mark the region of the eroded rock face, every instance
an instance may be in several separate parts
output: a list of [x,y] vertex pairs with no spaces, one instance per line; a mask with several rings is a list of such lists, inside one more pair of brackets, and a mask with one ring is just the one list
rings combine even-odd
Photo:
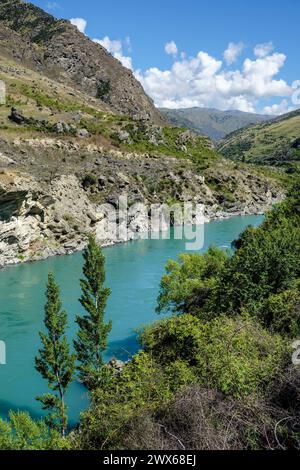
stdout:
[[27,191],[12,191],[8,192],[0,188],[0,221],[5,222],[10,221],[13,216],[19,216],[21,208],[25,200],[27,195]]
[[92,96],[97,98],[112,109],[119,112],[148,119],[153,122],[163,122],[164,120],[133,74],[131,70],[127,69],[104,48],[81,33],[67,21],[59,20],[32,4],[18,0],[11,0],[6,2],[0,2],[0,44],[5,53],[24,64],[27,63],[36,70],[43,73],[49,77],[77,88]]
[[[124,154],[118,151],[101,154],[101,150],[90,149],[89,157],[77,174],[62,174],[42,181],[40,177],[6,169],[0,172],[0,266],[22,262],[43,259],[53,255],[69,254],[82,249],[85,245],[88,233],[95,233],[98,241],[102,246],[128,241],[152,229],[148,210],[151,206],[164,204],[171,198],[181,204],[185,202],[205,205],[205,219],[224,218],[232,215],[261,213],[284,196],[274,184],[244,170],[233,170],[231,163],[223,162],[222,169],[215,168],[213,173],[202,174],[196,173],[191,162],[186,162],[179,169],[177,160],[171,157],[163,160],[147,155]],[[120,196],[127,199],[129,211],[125,217],[118,210]],[[226,187],[223,196],[214,187]],[[78,148],[70,150],[70,158],[78,153]],[[88,171],[90,185],[83,184]],[[55,157],[59,159],[59,151],[66,151],[57,147]],[[29,148],[35,149],[39,144],[35,141]],[[190,222],[197,222],[193,213]],[[37,148],[37,159],[41,154]],[[42,149],[44,144],[41,140]]]

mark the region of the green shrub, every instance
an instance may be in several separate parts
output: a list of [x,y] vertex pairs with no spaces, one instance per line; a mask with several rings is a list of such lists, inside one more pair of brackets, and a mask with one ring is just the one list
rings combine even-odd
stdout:
[[97,179],[94,175],[90,174],[88,174],[84,176],[82,180],[82,185],[84,189],[87,189],[93,186],[97,183]]
[[99,99],[106,101],[108,100],[110,91],[111,91],[111,85],[109,80],[101,80],[98,85],[96,97]]
[[146,328],[141,335],[141,342],[147,352],[153,356],[156,361],[166,368],[178,361],[182,361],[189,366],[198,383],[218,390],[236,397],[240,397],[251,394],[272,380],[284,363],[287,351],[284,340],[278,335],[272,335],[247,317],[229,318],[222,316],[208,322],[203,322],[189,314],[164,320]]
[[171,260],[167,262],[166,272],[161,281],[157,308],[157,312],[161,313],[165,311],[170,311],[174,313],[185,313],[201,314],[201,309],[205,304],[207,300],[212,293],[216,285],[217,276],[222,270],[227,257],[226,252],[214,247],[210,247],[208,251],[202,255],[197,253],[191,254],[183,254],[179,256],[179,261],[177,262]]
[[298,337],[300,333],[300,282],[298,281],[295,288],[287,290],[281,293],[272,295],[262,302],[257,315],[262,323],[271,331],[294,338]]
[[[259,228],[248,228],[235,243],[236,252],[225,264],[225,268],[221,274],[215,294],[215,298],[210,307],[212,311],[234,315],[246,310],[257,315],[258,320],[263,315],[261,306],[270,296],[274,296],[292,288],[295,282],[300,276],[300,188],[297,184],[291,192],[287,201],[276,207],[267,215],[266,220]],[[286,326],[290,330],[295,328]],[[261,323],[266,324],[263,318]],[[271,329],[273,325],[267,324]]]
[[148,410],[153,411],[168,401],[172,395],[170,390],[168,381],[166,380],[162,370],[147,353],[143,352],[138,354],[126,365],[121,373],[117,373],[109,368],[104,369],[103,374],[103,380],[101,386],[92,394],[92,403],[90,409],[82,415],[78,445],[80,448],[99,449],[106,448],[113,449],[117,449],[122,447],[126,425],[134,417],[144,413]]
[[49,429],[47,425],[42,421],[33,421],[27,413],[23,412],[11,412],[7,421],[3,420],[0,420],[0,450],[67,450],[71,448],[71,439],[69,438],[63,439],[58,432]]

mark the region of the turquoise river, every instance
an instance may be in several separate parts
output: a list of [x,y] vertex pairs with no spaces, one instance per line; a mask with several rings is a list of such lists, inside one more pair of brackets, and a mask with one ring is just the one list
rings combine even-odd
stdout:
[[[6,343],[7,365],[0,365],[0,415],[5,417],[10,409],[29,411],[34,418],[41,415],[40,404],[34,400],[36,396],[47,391],[47,386],[34,369],[34,358],[40,345],[38,332],[43,328],[43,309],[45,284],[49,270],[54,272],[60,285],[64,307],[69,315],[69,338],[73,338],[76,331],[74,316],[82,311],[78,301],[80,290],[78,281],[81,276],[82,260],[81,252],[70,256],[56,257],[43,261],[10,267],[0,270],[0,339]],[[107,317],[114,321],[106,358],[116,357],[120,359],[126,359],[139,348],[136,338],[136,329],[157,319],[155,309],[160,280],[168,258],[176,259],[178,255],[185,250],[185,240],[139,240],[125,244],[105,248],[107,280],[107,284],[112,290],[107,309]],[[229,249],[232,241],[237,238],[244,228],[250,224],[256,226],[262,222],[262,216],[246,216],[211,222],[205,225],[205,251],[211,244]],[[86,391],[82,385],[75,383],[71,388],[68,397],[72,425],[78,420],[80,411],[86,407],[87,403]]]

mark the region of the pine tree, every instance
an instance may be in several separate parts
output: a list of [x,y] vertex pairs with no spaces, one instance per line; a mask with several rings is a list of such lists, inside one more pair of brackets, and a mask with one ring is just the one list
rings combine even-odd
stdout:
[[48,388],[54,392],[37,397],[37,400],[41,402],[44,410],[49,410],[49,414],[47,420],[50,426],[59,430],[64,438],[66,432],[68,423],[67,408],[65,401],[65,395],[68,388],[74,377],[76,356],[70,353],[70,348],[65,333],[67,325],[67,316],[66,312],[62,310],[62,306],[59,288],[55,281],[54,274],[49,273],[46,294],[47,302],[46,300],[44,323],[48,333],[40,332],[42,347],[39,351],[39,355],[35,359],[36,369],[44,379],[48,380]]
[[82,295],[79,300],[86,312],[85,315],[77,317],[76,321],[79,326],[78,336],[74,343],[80,365],[78,367],[79,373],[79,377],[89,390],[93,390],[99,383],[104,363],[102,355],[107,346],[107,339],[112,327],[112,322],[104,323],[104,317],[107,300],[110,294],[110,289],[104,287],[105,277],[105,259],[101,249],[98,245],[94,236],[90,236],[88,245],[83,253],[84,263],[83,270],[84,278],[80,282],[82,290]]

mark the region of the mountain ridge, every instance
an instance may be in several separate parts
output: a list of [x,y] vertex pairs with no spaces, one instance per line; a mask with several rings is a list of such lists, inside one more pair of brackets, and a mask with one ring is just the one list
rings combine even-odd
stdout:
[[186,127],[202,135],[207,135],[215,141],[219,141],[228,134],[240,128],[259,122],[263,122],[272,118],[272,116],[263,115],[251,113],[245,113],[241,111],[235,110],[222,111],[214,108],[205,108],[193,107],[195,108],[175,109],[160,108],[161,113],[168,119],[171,124]]
[[[63,83],[67,80],[69,84],[96,98],[116,112],[144,118],[159,123],[163,121],[162,117],[133,74],[131,70],[127,69],[104,48],[87,37],[67,20],[57,19],[31,3],[25,3],[18,0],[0,0],[0,25],[2,29],[0,36],[0,45],[4,44],[7,54],[15,60],[23,61],[23,55],[27,56],[27,65],[31,65],[33,69]],[[5,41],[5,37],[9,30],[15,33],[9,35],[15,40]],[[22,46],[22,54],[18,51],[21,41],[25,41],[26,47]],[[25,50],[29,48],[30,54]]]

